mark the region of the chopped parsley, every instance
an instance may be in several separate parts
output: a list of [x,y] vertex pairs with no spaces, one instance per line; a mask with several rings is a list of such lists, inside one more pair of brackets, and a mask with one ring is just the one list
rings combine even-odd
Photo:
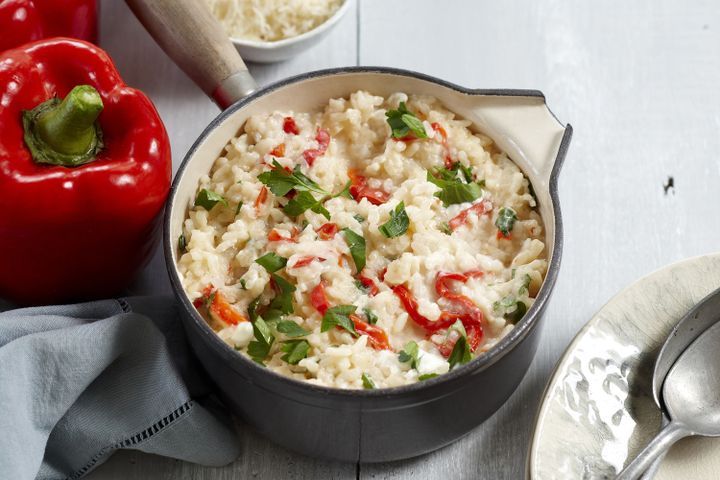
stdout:
[[303,213],[309,209],[314,212],[323,215],[326,219],[330,220],[330,213],[323,205],[323,200],[318,200],[309,192],[303,191],[298,193],[295,197],[288,202],[283,209],[284,213],[292,217],[296,217]]
[[362,281],[355,279],[354,283],[357,289],[361,291],[362,293],[368,295],[371,290],[371,286],[366,286]]
[[409,225],[409,218],[405,210],[404,202],[402,200],[390,214],[390,219],[385,223],[379,227],[379,231],[387,238],[394,238],[402,235],[407,232]]
[[446,207],[455,204],[470,202],[474,201],[482,196],[482,183],[472,182],[468,183],[464,183],[456,177],[453,179],[447,180],[443,178],[439,178],[428,172],[427,175],[427,181],[432,183],[439,187],[441,191],[435,193],[435,196],[439,198]]
[[418,379],[419,381],[423,381],[428,380],[434,378],[438,376],[438,374],[434,373],[427,373],[429,374],[424,374],[419,376]]
[[269,311],[277,311],[280,313],[274,315],[278,317],[282,314],[289,314],[293,312],[292,298],[292,294],[296,289],[296,287],[282,277],[274,273],[270,276],[279,291],[269,305]]
[[366,219],[362,216],[358,214],[356,214],[353,216],[355,220],[362,224]]
[[273,273],[285,267],[287,263],[288,259],[280,256],[272,252],[270,252],[256,259],[255,262],[259,264],[265,268],[269,273]]
[[178,251],[181,253],[185,253],[187,248],[187,243],[186,238],[184,234],[181,234],[178,239]]
[[368,308],[364,308],[363,311],[367,319],[369,324],[373,325],[377,323],[378,319],[377,315],[371,310]]
[[388,110],[386,113],[386,119],[392,131],[393,138],[404,138],[412,133],[416,138],[427,138],[428,136],[421,120],[414,114],[407,109],[405,102],[400,102],[399,106],[397,110]]
[[235,216],[237,216],[240,212],[240,211],[243,206],[243,202],[241,201],[240,201],[237,206],[235,212]]
[[273,170],[259,174],[258,179],[272,191],[272,193],[278,196],[284,196],[293,189],[299,192],[314,192],[324,196],[329,194],[324,190],[315,182],[302,173],[298,164],[292,172],[288,172],[275,160],[273,160]]
[[514,324],[518,322],[523,317],[527,311],[527,306],[524,302],[517,300],[516,296],[511,294],[498,301],[494,302],[493,309],[496,313],[502,313],[505,319]]
[[495,225],[498,229],[503,235],[503,236],[508,237],[510,233],[513,228],[515,223],[518,219],[516,212],[512,208],[504,207],[499,210],[498,216],[495,222]]
[[253,323],[253,331],[255,340],[250,342],[247,349],[248,355],[255,361],[260,364],[264,365],[264,360],[269,354],[275,339],[271,332],[270,328],[261,317],[257,317]]
[[340,305],[328,309],[323,317],[321,327],[321,332],[325,332],[336,326],[340,327],[351,333],[353,336],[358,337],[359,335],[355,329],[353,321],[348,317],[356,311],[357,307],[353,305]]
[[362,381],[364,389],[374,389],[377,387],[372,379],[367,373],[363,373],[361,379],[362,377]]
[[470,361],[472,357],[466,331],[461,321],[457,320],[448,331],[448,335],[453,330],[459,333],[460,335],[456,342],[448,359],[450,365],[450,369],[454,368],[455,366],[464,364]]
[[279,332],[284,334],[289,337],[300,337],[308,335],[310,332],[301,327],[295,322],[291,320],[285,320],[279,322],[276,327]]
[[399,361],[403,363],[409,363],[411,369],[412,368],[417,369],[419,362],[419,347],[415,341],[409,341],[404,347],[402,351],[399,354]]
[[306,340],[301,339],[299,340],[292,340],[284,342],[280,348],[281,351],[286,353],[280,358],[283,360],[292,365],[297,365],[299,361],[307,357],[310,345]]
[[342,231],[344,238],[350,250],[351,255],[355,264],[356,269],[358,273],[362,271],[366,264],[366,243],[364,237],[356,233],[352,230],[348,228],[343,228]]
[[220,203],[227,207],[228,204],[225,198],[221,195],[211,190],[205,189],[201,189],[198,193],[195,200],[194,205],[202,207],[209,212],[216,204]]

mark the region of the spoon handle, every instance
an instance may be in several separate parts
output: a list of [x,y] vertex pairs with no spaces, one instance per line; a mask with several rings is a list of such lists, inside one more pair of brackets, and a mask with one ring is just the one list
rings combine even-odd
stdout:
[[671,422],[660,431],[656,436],[625,469],[621,471],[615,480],[637,480],[648,468],[656,458],[665,452],[678,440],[692,434],[684,426],[675,422]]

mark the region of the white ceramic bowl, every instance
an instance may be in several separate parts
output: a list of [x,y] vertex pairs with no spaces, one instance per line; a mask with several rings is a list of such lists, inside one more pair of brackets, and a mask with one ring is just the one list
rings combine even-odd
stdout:
[[229,37],[244,60],[259,63],[270,63],[283,61],[293,57],[315,45],[324,38],[350,9],[354,3],[354,0],[345,0],[335,13],[323,23],[309,31],[297,36],[273,42],[258,41]]

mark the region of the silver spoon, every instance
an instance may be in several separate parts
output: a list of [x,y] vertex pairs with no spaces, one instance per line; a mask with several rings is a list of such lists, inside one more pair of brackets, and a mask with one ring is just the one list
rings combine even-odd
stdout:
[[[669,422],[665,409],[661,399],[663,383],[670,369],[689,345],[711,326],[720,320],[720,288],[708,295],[690,310],[676,325],[671,332],[660,350],[655,362],[652,383],[653,395],[655,402],[662,412],[662,427],[666,426]],[[648,469],[643,477],[643,480],[651,480],[656,475],[663,458],[664,454],[658,457]]]
[[709,436],[720,436],[720,347],[720,323],[716,323],[697,338],[679,358],[670,370],[663,384],[662,393],[662,401],[666,408],[670,421],[633,461],[618,475],[617,480],[636,480],[642,475],[656,458],[681,438],[694,435]]

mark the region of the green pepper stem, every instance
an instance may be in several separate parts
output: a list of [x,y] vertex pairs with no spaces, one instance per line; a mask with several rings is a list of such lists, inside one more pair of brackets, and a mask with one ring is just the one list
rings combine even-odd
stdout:
[[23,112],[24,139],[35,162],[70,167],[76,167],[95,160],[98,153],[103,147],[102,132],[97,121],[98,117],[103,109],[102,99],[96,89],[88,85],[79,85],[72,89],[70,93],[62,100],[54,98],[42,103],[32,110]]
[[45,143],[59,153],[71,155],[77,155],[86,153],[96,139],[94,124],[103,108],[102,100],[96,89],[87,85],[81,85],[75,87],[57,106],[46,111],[36,121],[36,133]]

